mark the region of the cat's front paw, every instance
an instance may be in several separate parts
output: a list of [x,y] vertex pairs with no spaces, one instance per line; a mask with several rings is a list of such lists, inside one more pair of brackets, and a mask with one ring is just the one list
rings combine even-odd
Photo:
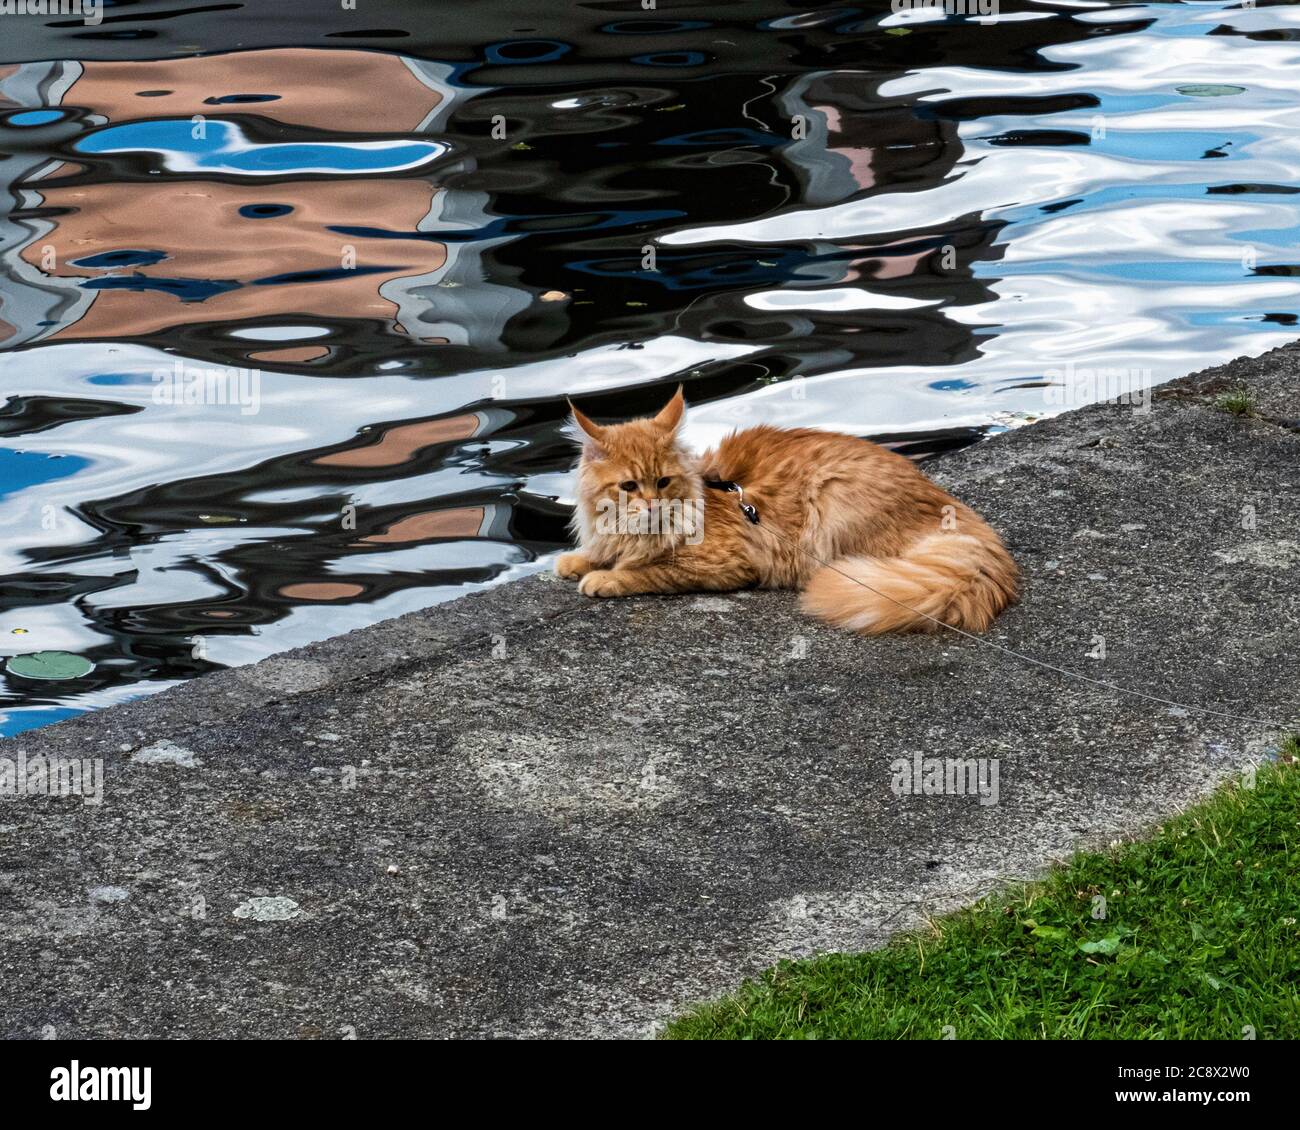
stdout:
[[557,560],[555,566],[555,572],[559,577],[569,580],[577,580],[592,572],[595,567],[591,561],[580,553],[567,553],[561,555]]
[[579,585],[579,593],[589,597],[615,597],[627,595],[632,591],[623,577],[613,570],[594,570],[585,575]]

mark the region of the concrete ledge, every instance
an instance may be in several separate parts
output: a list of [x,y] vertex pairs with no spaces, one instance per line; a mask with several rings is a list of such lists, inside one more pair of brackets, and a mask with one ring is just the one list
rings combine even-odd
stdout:
[[[894,932],[1086,845],[1141,831],[1276,746],[1276,727],[1174,710],[1070,683],[953,636],[861,640],[801,619],[785,592],[587,602],[570,585],[538,576],[0,743],[0,756],[103,758],[104,799],[0,798],[0,1034],[20,1037],[339,1037],[643,1035],[690,1000],[716,994],[781,956],[879,945]],[[1027,574],[1026,598],[990,636],[1047,661],[1175,699],[1289,724],[1300,716],[1300,433],[1300,348],[1291,347],[1162,387],[1150,412],[1100,404],[999,437],[927,468],[1002,529]],[[998,803],[969,796],[895,794],[891,762],[915,755],[998,759]],[[1256,395],[1259,417],[1237,418],[1213,406],[1215,390],[1241,383]]]

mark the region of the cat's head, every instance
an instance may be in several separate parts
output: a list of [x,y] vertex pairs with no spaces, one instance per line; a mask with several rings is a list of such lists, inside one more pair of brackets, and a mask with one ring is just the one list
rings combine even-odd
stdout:
[[629,514],[654,509],[668,499],[697,499],[701,488],[693,457],[678,444],[678,433],[686,406],[681,387],[657,415],[609,425],[598,425],[573,406],[574,433],[582,440],[582,454],[579,469],[579,501],[591,509],[605,500],[624,504]]

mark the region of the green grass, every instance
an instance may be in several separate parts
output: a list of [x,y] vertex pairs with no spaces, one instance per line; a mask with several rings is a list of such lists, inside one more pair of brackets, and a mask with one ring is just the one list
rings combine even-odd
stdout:
[[1151,838],[1098,853],[1081,854],[1042,881],[1009,889],[876,951],[783,963],[719,1002],[703,1005],[669,1026],[665,1039],[873,1038],[878,1039],[1241,1039],[1248,1025],[1259,1039],[1300,1037],[1300,771],[1300,744],[1289,738],[1277,763],[1260,766],[1252,783],[1244,777],[1159,829]]
[[1215,401],[1215,405],[1221,410],[1239,416],[1248,416],[1254,413],[1256,406],[1256,402],[1252,393],[1245,386],[1238,386],[1219,395]]

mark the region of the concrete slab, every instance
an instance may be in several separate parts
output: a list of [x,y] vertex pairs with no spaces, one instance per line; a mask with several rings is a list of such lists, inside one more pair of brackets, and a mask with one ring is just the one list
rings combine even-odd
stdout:
[[[102,803],[38,796],[0,800],[0,1034],[13,1037],[222,1037],[643,1036],[684,1004],[719,993],[782,956],[864,947],[1084,846],[1139,832],[1277,745],[1277,727],[1179,711],[1075,684],[955,637],[855,638],[799,618],[790,593],[586,601],[567,584],[538,576],[1,743],[0,757],[103,759]],[[1002,529],[1027,574],[1025,600],[988,637],[1056,664],[1186,702],[1291,725],[1300,715],[1300,437],[1286,421],[1300,415],[1300,348],[1289,348],[1164,387],[1148,414],[1130,406],[1098,405],[1004,435],[927,468]],[[897,794],[894,761],[916,757],[996,759],[998,796]],[[1225,382],[1252,387],[1268,418],[1238,419],[1213,407],[1213,389]]]

